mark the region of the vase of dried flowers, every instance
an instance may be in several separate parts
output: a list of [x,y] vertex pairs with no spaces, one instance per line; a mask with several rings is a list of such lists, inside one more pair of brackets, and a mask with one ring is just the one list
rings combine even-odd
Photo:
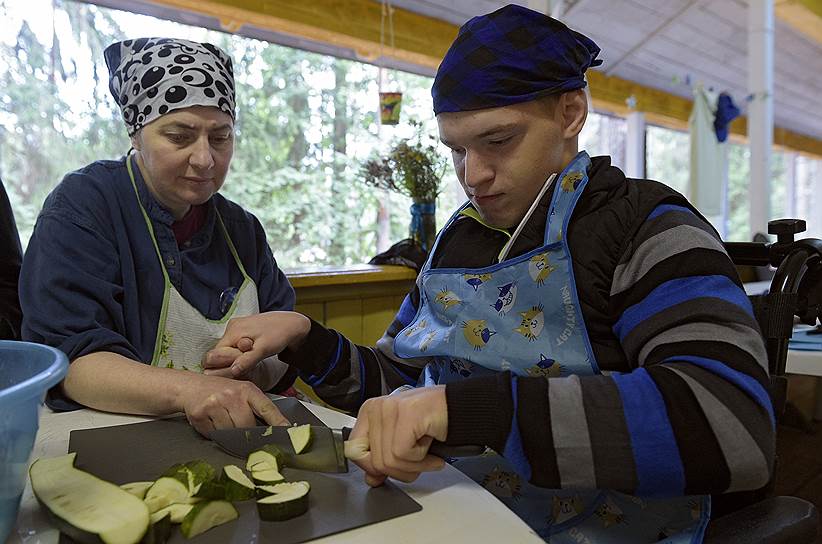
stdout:
[[436,222],[435,218],[436,200],[440,190],[440,185],[446,164],[433,143],[425,144],[417,122],[418,133],[416,138],[409,140],[402,140],[395,144],[385,156],[370,159],[363,164],[362,171],[364,181],[368,184],[379,188],[391,190],[406,195],[412,199],[409,237],[413,239],[426,251],[430,251],[436,235]]

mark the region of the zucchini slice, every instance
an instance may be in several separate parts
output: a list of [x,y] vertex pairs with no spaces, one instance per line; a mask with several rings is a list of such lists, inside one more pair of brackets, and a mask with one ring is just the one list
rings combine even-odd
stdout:
[[140,542],[149,527],[149,512],[145,503],[137,497],[115,485],[74,467],[76,452],[57,457],[37,459],[31,466],[29,472],[33,492],[40,503],[48,512],[58,529],[79,543],[97,542],[101,541],[107,544],[132,544]]
[[193,498],[199,499],[222,500],[225,498],[225,484],[221,481],[214,480],[206,482],[199,486]]
[[161,477],[147,490],[144,501],[151,513],[156,512],[165,507],[177,503],[184,503],[188,502],[190,497],[188,487],[178,479],[171,477]]
[[269,469],[278,470],[284,458],[282,451],[276,446],[270,444],[264,446],[260,449],[255,451],[250,454],[247,460],[246,469],[250,471],[257,470],[265,470]]
[[171,523],[177,524],[181,523],[187,514],[194,508],[194,504],[184,504],[176,503],[167,506],[151,514],[150,517],[152,524],[156,524],[166,516],[169,516]]
[[272,486],[263,486],[267,489],[272,490],[272,494],[257,501],[257,508],[260,519],[267,521],[281,521],[293,518],[303,514],[307,511],[310,486],[305,480],[291,483],[283,483]]
[[263,436],[269,436],[273,433],[273,429],[272,426],[268,426],[265,431],[260,435]]
[[284,478],[279,471],[268,469],[269,470],[253,471],[251,473],[252,478],[257,485],[266,485],[279,483],[284,481]]
[[254,497],[255,493],[255,488],[254,484],[243,472],[240,468],[234,465],[228,465],[223,468],[222,483],[224,487],[224,499],[230,501],[241,501],[248,500]]
[[216,475],[214,467],[204,460],[195,460],[186,463],[178,464],[172,466],[163,473],[161,477],[171,477],[180,480],[188,489],[189,495],[194,495],[203,483],[214,479]]
[[156,517],[152,514],[151,519],[151,524],[149,528],[141,541],[141,544],[164,544],[170,539],[172,528],[172,520],[170,515],[166,512],[162,516]]
[[154,481],[141,481],[137,482],[133,482],[120,485],[120,488],[126,491],[142,500],[144,498],[147,491],[154,483]]
[[237,510],[230,502],[226,501],[217,500],[199,503],[186,515],[181,524],[181,531],[186,538],[191,538],[209,530],[214,527],[233,520],[237,519],[239,515]]
[[310,424],[304,424],[306,425],[293,426],[288,428],[287,431],[293,447],[296,454],[301,454],[311,443],[312,433]]

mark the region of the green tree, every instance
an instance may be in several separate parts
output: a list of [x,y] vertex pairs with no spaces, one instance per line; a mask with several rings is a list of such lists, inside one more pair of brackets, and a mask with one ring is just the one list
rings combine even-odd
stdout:
[[[163,22],[163,33],[171,26],[183,37],[214,43],[228,51],[234,60],[237,95],[236,149],[223,193],[256,215],[266,230],[272,248],[281,266],[363,263],[376,253],[377,219],[381,196],[359,180],[359,163],[393,136],[386,130],[377,136],[376,67],[223,33]],[[65,173],[99,159],[120,157],[130,146],[118,108],[108,93],[103,51],[111,43],[128,38],[125,30],[153,34],[151,18],[127,14],[71,0],[53,0],[51,37],[38,37],[27,22],[45,14],[34,14],[20,23],[15,46],[0,45],[0,172],[8,189],[25,245],[45,197]],[[395,72],[392,76],[409,98],[403,119],[421,121],[432,135],[437,130],[430,106],[430,78]],[[410,202],[397,195],[390,195],[392,240],[407,237]],[[447,217],[456,202],[451,192],[446,192],[439,211]],[[68,19],[71,31],[63,36],[54,21]],[[0,4],[0,17],[7,18],[5,4]],[[76,58],[62,53],[79,49]],[[91,89],[78,97],[77,88]]]

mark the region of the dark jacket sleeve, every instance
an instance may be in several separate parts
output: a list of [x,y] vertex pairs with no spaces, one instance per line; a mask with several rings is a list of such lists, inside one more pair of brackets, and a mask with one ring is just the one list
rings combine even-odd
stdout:
[[320,398],[335,408],[355,413],[366,399],[391,393],[395,389],[404,385],[416,385],[419,376],[428,359],[401,359],[393,353],[394,338],[415,316],[420,294],[415,286],[404,300],[395,318],[373,348],[355,344],[333,329],[328,329],[312,320],[312,327],[302,347],[297,350],[287,350],[280,354],[280,359],[300,369],[300,377],[312,387]]
[[22,250],[12,209],[1,179],[0,182],[0,264],[0,307],[0,339],[15,340],[20,339],[21,313],[18,292],[18,282],[22,260]]

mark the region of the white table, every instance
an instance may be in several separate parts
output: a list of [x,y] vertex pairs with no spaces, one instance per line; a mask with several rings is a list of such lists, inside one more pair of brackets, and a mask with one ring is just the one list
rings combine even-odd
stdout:
[[[494,497],[453,467],[448,466],[442,471],[424,474],[414,484],[397,484],[423,507],[422,511],[383,522],[362,527],[313,541],[317,543],[352,544],[375,543],[407,544],[448,543],[506,542],[544,544],[542,540],[523,522]],[[44,408],[31,460],[41,457],[66,454],[71,430],[110,426],[146,421],[150,418],[110,414],[87,409],[68,413],[53,413]],[[32,494],[30,483],[27,482],[16,524],[6,544],[51,544],[58,542],[58,532],[51,527]],[[353,418],[315,405],[305,405],[327,425],[337,427],[353,424]]]
[[786,365],[786,372],[790,374],[796,374],[814,376],[816,380],[816,384],[814,396],[813,413],[812,417],[816,420],[822,420],[822,351],[810,351],[788,350]]

